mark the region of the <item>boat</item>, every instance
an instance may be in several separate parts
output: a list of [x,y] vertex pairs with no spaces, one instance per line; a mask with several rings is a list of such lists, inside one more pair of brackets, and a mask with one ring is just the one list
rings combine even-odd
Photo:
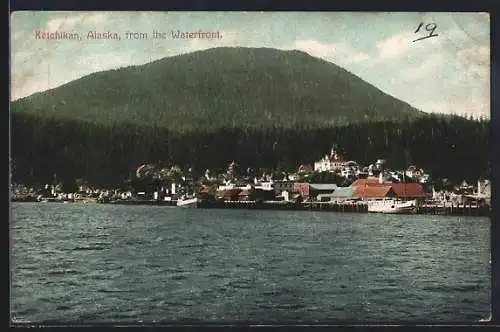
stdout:
[[198,204],[200,201],[200,199],[196,197],[192,197],[182,196],[179,200],[178,198],[176,205],[179,207],[192,207],[196,208]]
[[417,204],[416,200],[405,201],[397,200],[382,200],[380,201],[374,201],[368,202],[368,212],[384,213],[391,214],[407,214],[416,213],[417,208]]
[[[391,214],[412,214],[417,212],[417,200],[404,200],[396,198],[391,198],[393,199],[375,200],[367,203],[367,208],[368,212],[384,213]],[[405,191],[406,183],[405,179],[405,175],[403,172],[403,194]],[[384,181],[382,173],[380,173],[380,182],[383,183]]]

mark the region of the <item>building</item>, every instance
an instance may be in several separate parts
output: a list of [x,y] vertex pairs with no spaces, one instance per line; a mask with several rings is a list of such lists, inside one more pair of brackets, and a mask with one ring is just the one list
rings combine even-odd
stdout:
[[375,164],[375,168],[380,171],[382,171],[386,169],[386,167],[387,161],[384,159],[378,159]]
[[347,163],[344,159],[343,155],[339,153],[332,147],[330,154],[325,155],[321,160],[314,162],[314,171],[321,172],[334,172],[341,171]]
[[243,201],[245,201],[250,200],[251,196],[250,194],[250,190],[248,189],[242,189],[238,195],[238,200]]
[[308,198],[309,196],[309,183],[303,182],[295,182],[293,186],[292,193],[300,196],[304,199]]
[[[403,199],[423,199],[427,197],[420,183],[388,183],[382,182],[378,179],[374,178],[369,178],[365,179],[358,179],[350,186],[355,189],[355,193],[358,197],[367,198],[372,194],[374,198],[383,197],[395,197]],[[381,189],[372,189],[374,188],[390,188],[393,192],[385,192]]]
[[355,187],[354,190],[353,197],[365,200],[366,199],[370,200],[374,200],[390,198],[396,198],[397,196],[392,187],[388,185],[382,186],[368,186],[364,187],[364,186]]
[[235,201],[239,200],[239,195],[242,190],[243,189],[236,188],[232,188],[234,189],[219,190],[216,194],[216,198],[219,199],[226,201]]
[[275,181],[274,184],[274,190],[276,195],[280,195],[285,191],[289,192],[289,193],[293,192],[294,181]]
[[276,195],[275,194],[274,190],[268,190],[260,188],[255,188],[251,190],[251,197],[256,200],[259,201],[261,201],[274,200]]
[[478,180],[477,188],[478,194],[483,196],[487,198],[491,198],[491,184],[489,180]]
[[344,166],[342,166],[341,172],[341,176],[347,179],[351,179],[355,178],[360,171],[359,165],[354,161],[347,161]]
[[380,178],[371,177],[367,177],[369,178],[358,179],[354,181],[351,185],[351,187],[357,187],[364,186],[362,187],[369,186],[383,186],[387,184],[385,184],[380,182],[379,179]]
[[317,197],[320,195],[326,195],[331,194],[339,187],[335,184],[309,184],[309,196],[319,200],[321,200]]
[[466,198],[470,201],[474,201],[480,203],[484,203],[489,206],[491,206],[491,184],[489,180],[478,180],[477,187],[477,192],[472,195],[466,195]]
[[305,165],[303,164],[299,166],[298,170],[298,174],[308,174],[312,173],[314,169],[313,168],[311,165],[305,164]]
[[323,201],[327,200],[333,202],[339,202],[347,200],[350,200],[354,198],[354,188],[350,187],[337,187],[333,193],[327,194],[322,194],[318,195],[318,200]]
[[406,171],[404,173],[405,176],[410,179],[414,180],[414,182],[418,182],[423,184],[428,183],[430,178],[429,174],[426,174],[424,170],[422,168],[418,168],[414,165],[410,165]]
[[219,185],[217,189],[217,190],[222,192],[223,191],[234,189],[241,189],[239,190],[250,189],[252,185],[248,184],[240,186],[234,183],[230,182],[227,182],[223,185]]
[[[254,188],[266,191],[274,191],[274,181],[272,180],[269,181],[261,182],[254,185]],[[248,189],[250,188],[246,188],[244,189]]]
[[389,184],[396,194],[398,198],[407,199],[425,199],[428,195],[424,191],[422,185],[419,183],[393,183]]

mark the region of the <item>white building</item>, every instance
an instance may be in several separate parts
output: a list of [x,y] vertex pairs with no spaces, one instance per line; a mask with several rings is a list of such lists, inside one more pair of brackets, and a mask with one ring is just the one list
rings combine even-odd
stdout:
[[421,184],[425,184],[429,182],[430,178],[430,175],[425,173],[420,177],[419,181]]
[[380,170],[384,170],[385,168],[386,163],[387,163],[385,159],[378,159],[375,164],[376,169],[382,171]]
[[425,172],[422,168],[417,168],[416,166],[412,165],[408,167],[408,168],[404,173],[406,177],[417,181],[422,184],[428,183],[430,179],[430,175],[426,173]]
[[270,181],[262,182],[261,182],[253,187],[256,189],[264,190],[269,191],[274,190],[274,183],[271,179]]
[[330,154],[325,155],[322,159],[314,163],[314,170],[318,172],[334,172],[341,171],[343,167],[347,164],[342,155],[338,153],[332,148]]
[[218,186],[217,190],[220,191],[224,191],[234,189],[249,190],[253,187],[249,184],[248,184],[244,186],[237,186],[233,183],[226,183],[228,184]]
[[491,198],[491,185],[489,180],[478,180],[477,189],[477,194],[482,196],[486,198]]

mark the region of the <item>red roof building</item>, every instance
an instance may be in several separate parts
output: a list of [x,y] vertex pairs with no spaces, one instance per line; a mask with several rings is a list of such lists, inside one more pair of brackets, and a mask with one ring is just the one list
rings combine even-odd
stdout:
[[309,197],[309,183],[294,183],[293,188],[293,193],[298,193],[303,197]]
[[[361,193],[360,189],[387,188],[391,188],[395,195],[399,198],[424,198],[427,196],[424,191],[422,185],[418,183],[381,183],[376,179],[358,179],[350,186],[355,188],[355,192],[359,192]],[[379,193],[378,191],[369,192],[375,194]],[[379,192],[382,193],[382,191]]]
[[360,186],[364,187],[368,186],[372,187],[374,186],[381,187],[389,185],[392,185],[388,183],[381,183],[380,184],[379,179],[373,178],[367,178],[365,179],[358,179],[354,181],[351,185],[351,187],[360,187]]
[[392,188],[391,186],[375,186],[371,187],[367,186],[368,187],[360,186],[355,188],[353,196],[359,198],[384,199],[382,198],[394,197],[397,195],[396,194]]
[[217,193],[217,197],[219,197],[229,199],[233,199],[237,197],[241,191],[241,189],[234,188],[236,189],[227,189],[229,190],[220,191]]
[[390,184],[392,188],[399,198],[424,198],[427,196],[423,190],[423,188],[421,184],[417,183],[394,183]]

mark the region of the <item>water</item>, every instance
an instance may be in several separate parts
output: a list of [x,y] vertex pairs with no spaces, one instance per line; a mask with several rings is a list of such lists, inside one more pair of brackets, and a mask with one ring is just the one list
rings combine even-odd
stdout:
[[14,322],[142,322],[165,321],[194,322],[294,323],[385,322],[472,322],[488,316],[490,309],[490,223],[489,218],[429,216],[406,216],[296,211],[210,210],[144,206],[125,206],[90,204],[12,203],[11,231],[11,311]]

